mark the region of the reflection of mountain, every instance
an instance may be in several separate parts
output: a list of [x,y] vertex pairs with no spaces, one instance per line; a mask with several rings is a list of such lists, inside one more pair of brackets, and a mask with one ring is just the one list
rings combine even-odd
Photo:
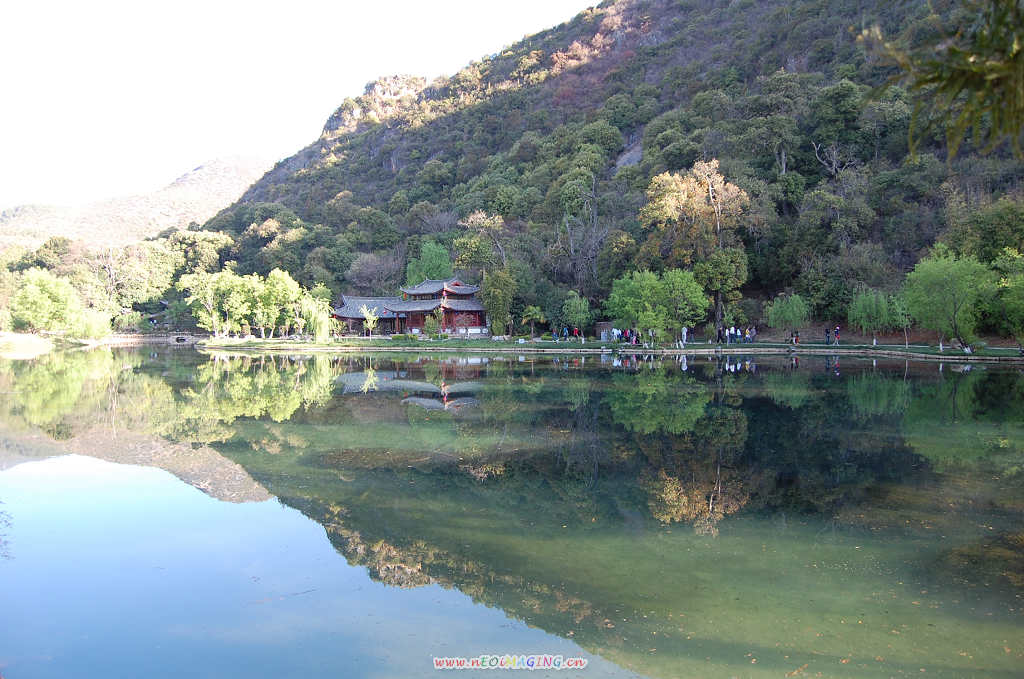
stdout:
[[[968,588],[918,573],[938,553],[929,531],[889,525],[875,538],[869,504],[849,510],[850,528],[821,517],[797,514],[747,515],[729,520],[717,538],[662,526],[646,516],[644,495],[628,467],[610,465],[592,483],[582,482],[547,454],[504,463],[498,473],[480,482],[454,464],[424,471],[402,468],[372,470],[310,463],[309,457],[267,456],[251,450],[235,457],[283,501],[323,524],[331,543],[351,564],[365,566],[374,579],[400,588],[432,584],[453,588],[541,629],[574,639],[585,648],[630,669],[655,677],[757,675],[745,672],[754,656],[763,676],[778,676],[810,662],[828,677],[850,652],[844,620],[853,613],[870,625],[857,629],[859,648],[886,648],[886,664],[875,666],[887,676],[914,662],[953,676],[978,666],[957,658],[930,666],[919,658],[919,647],[936,643],[927,623],[959,624],[958,648],[982,649],[991,644],[988,612],[995,611],[1004,631],[1016,625],[1011,596],[994,604],[1006,589],[984,590],[977,581]],[[905,516],[932,504],[935,488],[899,491]],[[976,516],[951,517],[940,528],[948,540],[975,528]],[[904,622],[898,638],[884,621],[893,617]],[[984,662],[1008,672],[1005,654]],[[958,609],[953,619],[934,615],[947,606]],[[951,600],[969,602],[976,614],[954,606]],[[733,476],[749,477],[749,470],[732,469]]]
[[[942,624],[957,620],[959,646],[984,650],[996,633],[981,611],[994,611],[1012,629],[1005,578],[983,585],[960,572],[935,572],[933,563],[994,556],[974,550],[949,553],[950,544],[973,545],[983,509],[945,515],[939,507],[992,493],[983,480],[937,479],[901,441],[898,433],[908,390],[883,376],[863,377],[848,389],[836,389],[814,375],[799,375],[800,398],[791,397],[784,381],[697,379],[661,371],[631,375],[577,371],[564,375],[542,367],[499,366],[477,377],[472,415],[454,420],[441,413],[400,409],[412,399],[433,396],[398,396],[417,389],[418,371],[397,363],[393,378],[382,361],[375,372],[392,386],[372,393],[348,392],[320,416],[300,415],[278,426],[276,440],[302,444],[290,450],[276,443],[273,456],[260,451],[267,432],[246,437],[253,445],[225,450],[281,499],[322,524],[337,551],[381,582],[404,588],[434,583],[459,590],[534,626],[564,636],[627,668],[656,677],[750,675],[779,676],[805,666],[828,677],[850,657],[844,620],[852,612],[875,625],[858,629],[858,647],[886,648],[885,663],[867,658],[885,676],[922,665],[921,648],[941,650],[928,627],[937,609],[957,608]],[[410,432],[445,430],[445,450],[482,451],[480,458],[435,457],[428,466],[414,460],[418,442],[391,449],[391,425]],[[977,666],[957,658],[933,662],[929,670],[956,676]],[[995,530],[1008,531],[1022,516],[1010,501]],[[1010,659],[994,655],[985,666],[1009,676]],[[364,435],[348,434],[346,414],[357,414]],[[895,616],[908,627],[895,640],[886,621]],[[923,526],[904,522],[919,512],[935,525]],[[358,387],[365,374],[345,378]],[[927,599],[920,590],[943,592]],[[911,477],[928,485],[903,484]]]
[[252,479],[243,467],[227,459],[208,446],[194,447],[187,444],[175,444],[158,437],[129,431],[120,431],[94,426],[64,441],[53,441],[40,434],[18,434],[8,431],[0,431],[0,469],[56,455],[73,454],[84,455],[120,464],[130,464],[154,467],[166,470],[184,482],[219,500],[230,502],[260,502],[273,497],[262,486]]

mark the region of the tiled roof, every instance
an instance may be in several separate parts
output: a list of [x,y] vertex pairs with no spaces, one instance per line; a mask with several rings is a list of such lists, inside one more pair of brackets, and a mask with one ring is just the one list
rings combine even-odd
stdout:
[[485,311],[484,307],[477,299],[458,299],[448,298],[444,304],[445,307],[454,311]]
[[387,306],[393,311],[402,313],[409,312],[427,312],[432,311],[440,306],[443,300],[439,299],[401,301],[396,298],[397,301],[389,302]]
[[463,284],[458,278],[451,278],[446,280],[441,280],[427,279],[415,286],[401,288],[404,293],[411,295],[438,294],[443,290],[447,290],[451,294],[469,295],[474,294],[479,291],[479,286]]
[[380,318],[389,319],[396,318],[394,305],[401,302],[399,297],[360,297],[343,295],[341,299],[341,305],[334,309],[334,315],[341,318],[352,318],[365,319],[365,315],[359,310],[364,304],[370,309],[377,308],[376,312]]

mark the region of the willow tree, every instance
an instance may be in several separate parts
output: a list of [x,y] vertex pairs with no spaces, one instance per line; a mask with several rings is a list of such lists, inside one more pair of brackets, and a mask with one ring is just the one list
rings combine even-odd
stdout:
[[919,261],[906,278],[904,293],[910,315],[924,328],[936,331],[940,337],[950,337],[956,339],[964,349],[969,349],[980,310],[979,302],[990,290],[995,274],[973,257],[957,258],[945,245],[937,245],[929,256]]
[[890,307],[890,298],[884,293],[878,290],[864,288],[856,293],[850,303],[847,316],[849,324],[863,333],[872,333],[873,344],[877,344],[876,335],[892,328],[894,324]]
[[[734,184],[727,182],[720,172],[718,159],[699,161],[685,174],[664,173],[653,178],[647,190],[647,203],[640,212],[640,221],[650,233],[641,251],[640,259],[660,263],[666,268],[687,268],[696,263],[715,261],[740,263],[740,256],[728,256],[728,250],[742,250],[738,234],[743,215],[750,201],[745,191]],[[747,275],[744,256],[742,266],[719,266],[705,267],[711,279],[720,274],[724,279],[702,281],[706,288],[713,291],[715,327],[722,327],[725,303],[731,292],[745,282]]]

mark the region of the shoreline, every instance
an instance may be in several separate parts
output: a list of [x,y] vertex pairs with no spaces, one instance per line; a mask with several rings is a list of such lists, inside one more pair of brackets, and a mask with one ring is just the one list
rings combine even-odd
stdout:
[[274,340],[275,345],[263,346],[251,342],[235,343],[222,343],[200,340],[193,345],[199,352],[253,354],[327,354],[404,353],[463,353],[541,355],[603,355],[685,356],[745,356],[754,355],[777,356],[849,356],[869,358],[890,358],[942,362],[1003,363],[1024,364],[1024,357],[1018,354],[996,355],[930,352],[891,346],[851,345],[846,346],[806,345],[795,348],[788,345],[772,344],[722,345],[691,344],[684,349],[674,348],[647,349],[640,347],[600,345],[589,347],[585,345],[572,347],[502,344],[498,346],[446,346],[423,342],[425,346],[413,345],[386,346],[376,345],[359,346],[352,344],[334,346],[299,342],[289,346]]

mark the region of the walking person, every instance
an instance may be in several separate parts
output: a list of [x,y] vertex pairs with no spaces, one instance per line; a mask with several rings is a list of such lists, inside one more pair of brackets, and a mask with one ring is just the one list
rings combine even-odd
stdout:
[[828,345],[832,344],[832,332],[831,328],[826,328],[825,335],[825,344]]
[[684,325],[681,330],[682,348],[686,348],[685,347],[687,340],[688,332],[688,328]]
[[834,330],[834,343],[835,345],[839,345],[840,333],[840,327],[841,326],[837,325]]

